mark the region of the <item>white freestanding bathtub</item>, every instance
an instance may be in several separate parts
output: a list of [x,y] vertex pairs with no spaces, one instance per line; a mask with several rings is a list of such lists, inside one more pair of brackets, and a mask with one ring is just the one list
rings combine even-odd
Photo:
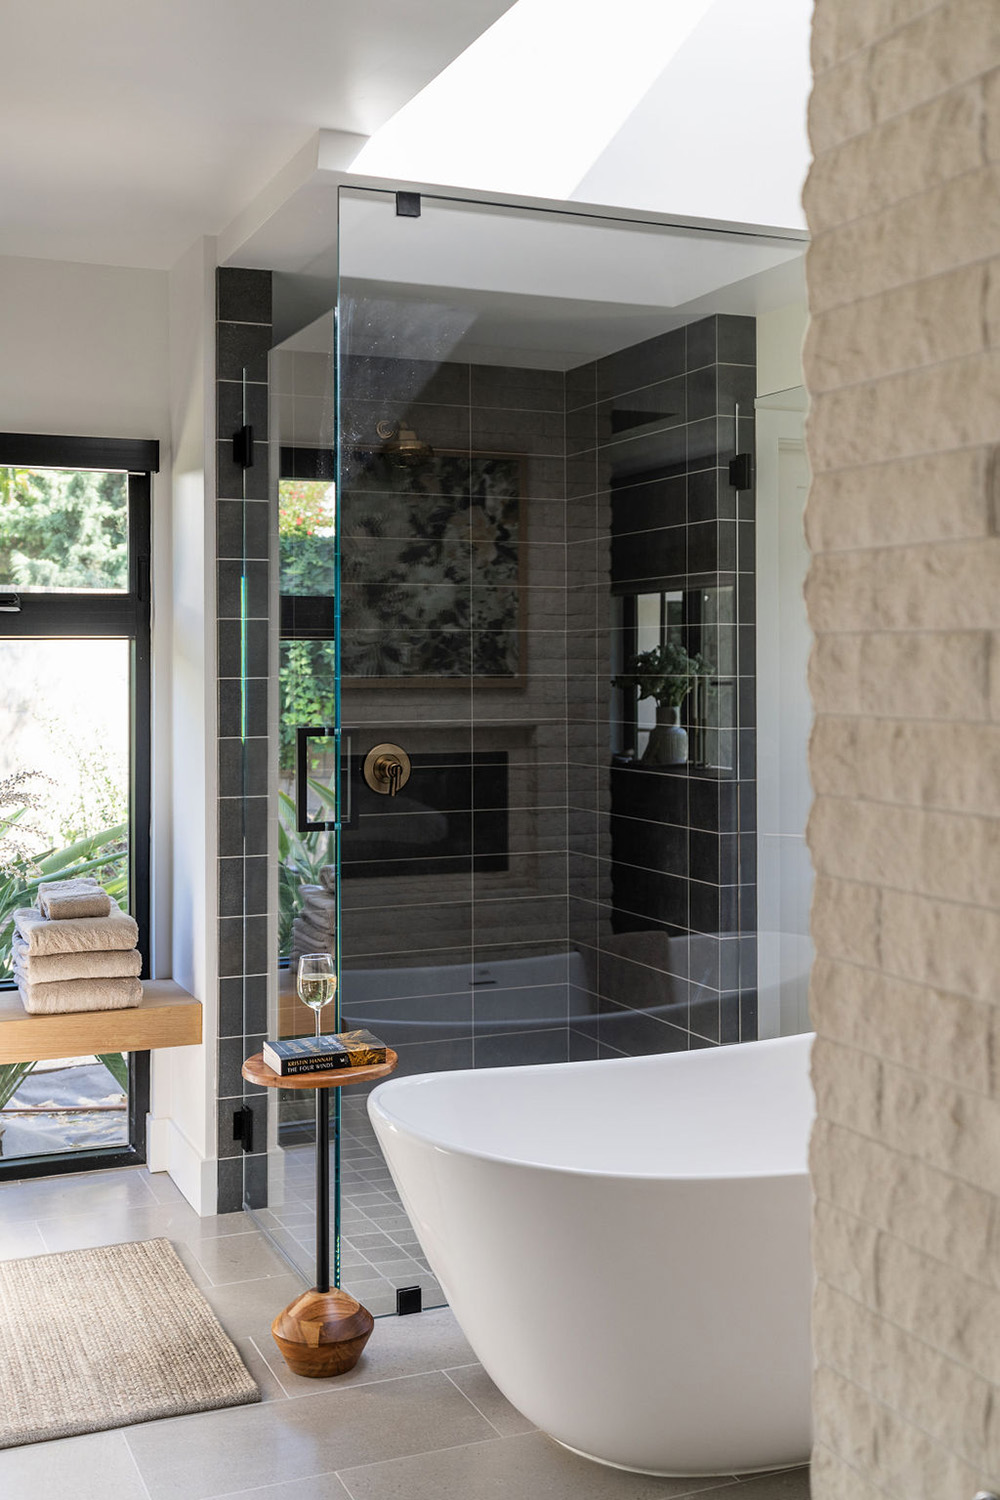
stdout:
[[604,1463],[653,1474],[692,1475],[743,1472],[804,1462],[810,1453],[810,1199],[806,1147],[814,1108],[807,1069],[811,1037],[805,1035],[670,1055],[426,1075],[387,1081],[368,1100],[371,1119],[412,1223],[460,1324],[487,1372],[515,1407],[561,1444]]

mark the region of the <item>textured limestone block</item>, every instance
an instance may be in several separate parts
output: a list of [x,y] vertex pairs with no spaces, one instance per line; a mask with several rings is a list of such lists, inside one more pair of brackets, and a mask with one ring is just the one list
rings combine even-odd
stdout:
[[1000,813],[1000,727],[986,724],[964,724],[954,732],[961,735],[962,753],[956,756],[941,755],[941,730],[933,724],[914,724],[823,716],[814,725],[810,749],[810,769],[815,792],[836,796],[856,796],[914,807],[928,806],[996,818]]
[[903,1414],[931,1436],[953,1448],[968,1463],[978,1468],[988,1467],[992,1455],[993,1419],[993,1386],[955,1361],[941,1357],[939,1352],[919,1338],[905,1332],[832,1287],[819,1286],[814,1306],[816,1321],[824,1330],[823,1359],[832,1367],[857,1382],[882,1404]]
[[1000,968],[1000,911],[926,898],[888,889],[881,891],[879,961],[887,972],[991,1003],[997,1003]]
[[[813,317],[827,310],[995,256],[1000,232],[1000,178],[995,161],[954,181],[937,185],[887,208],[815,237],[807,255],[810,311]],[[807,386],[812,375],[806,362]]]
[[994,491],[1000,489],[1000,470],[991,447],[917,456],[888,465],[878,462],[814,475],[806,512],[806,538],[814,553],[824,554],[836,551],[985,537],[998,530],[994,518],[999,514]]
[[886,1233],[878,1237],[876,1252],[879,1310],[883,1316],[919,1337],[946,1356],[965,1365],[995,1385],[1000,1384],[1000,1294],[917,1251]]
[[976,1188],[890,1147],[859,1135],[851,1129],[822,1121],[817,1124],[811,1155],[815,1189],[820,1201],[835,1204],[861,1221],[873,1236],[879,1228],[927,1255],[990,1287],[1000,1287],[1000,1262],[995,1254],[1000,1226],[996,1224],[995,1199],[990,1190]]
[[815,157],[803,200],[814,234],[874,212],[977,167],[983,160],[981,128],[981,84],[977,82],[930,99],[904,116],[894,115],[881,124]]
[[815,558],[810,568],[806,595],[814,631],[840,630],[847,620],[855,630],[989,630],[997,626],[996,595],[1000,579],[1000,538],[967,541],[836,553]]
[[812,934],[818,955],[841,958],[856,964],[878,965],[882,892],[872,887],[820,877],[815,881],[812,914]]
[[987,268],[979,264],[898,288],[857,304],[822,314],[810,323],[806,336],[812,392],[817,394],[848,385],[975,354],[991,342],[982,310],[990,288]]
[[816,1204],[813,1235],[815,1270],[820,1281],[836,1287],[855,1300],[869,1306],[875,1306],[877,1299],[877,1250],[878,1232],[873,1226],[854,1216],[843,1212],[834,1205],[821,1199]]
[[812,1073],[817,1111],[823,1119],[842,1124],[874,1138],[880,1138],[884,1067],[881,1060],[853,1049],[846,1048],[822,1035],[818,1035],[812,1049]]
[[812,1500],[885,1500],[885,1492],[878,1489],[824,1444],[816,1444],[813,1454],[810,1481]]
[[[1000,11],[993,0],[950,0],[916,16],[911,23],[885,36],[872,50],[869,78],[876,104],[876,118],[887,119],[904,114],[911,119],[923,102],[980,78],[985,71],[1000,64]],[[905,142],[896,151],[905,152]]]
[[[918,454],[930,448],[945,449],[992,444],[996,437],[996,401],[1000,386],[1000,349],[979,352],[934,366],[903,371],[881,379],[823,393],[816,398],[809,414],[809,457],[819,471]],[[806,363],[808,379],[812,376],[807,352]]]

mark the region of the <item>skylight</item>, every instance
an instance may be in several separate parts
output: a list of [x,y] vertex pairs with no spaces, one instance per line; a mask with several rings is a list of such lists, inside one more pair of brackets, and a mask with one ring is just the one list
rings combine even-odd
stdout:
[[569,197],[712,6],[713,0],[592,0],[517,0],[516,4],[391,119],[377,131],[351,166],[354,171],[389,177],[556,199]]

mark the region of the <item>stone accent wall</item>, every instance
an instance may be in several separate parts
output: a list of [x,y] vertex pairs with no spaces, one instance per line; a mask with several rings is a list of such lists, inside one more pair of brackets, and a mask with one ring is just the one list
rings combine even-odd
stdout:
[[1000,507],[1000,8],[994,0],[817,0],[813,33],[812,166],[805,197],[811,232],[806,373],[812,399],[807,441],[814,476],[806,520],[813,560],[806,592],[815,641],[810,678],[816,714],[810,765],[816,797],[808,834],[817,877],[812,921],[817,953],[812,985],[818,1118],[811,1147],[815,1194],[815,1500],[971,1500],[978,1488],[1000,1489]]

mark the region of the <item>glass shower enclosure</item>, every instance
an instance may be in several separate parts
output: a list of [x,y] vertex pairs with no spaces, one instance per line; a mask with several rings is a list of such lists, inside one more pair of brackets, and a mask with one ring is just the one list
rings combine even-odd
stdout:
[[[273,839],[271,1035],[306,1034],[314,1021],[295,996],[295,967],[302,952],[331,951],[338,963],[337,1027],[368,1027],[398,1051],[400,1073],[545,1064],[720,1045],[757,1036],[754,427],[757,293],[801,258],[798,241],[364,188],[342,188],[330,310],[277,345],[270,362],[272,531],[279,597],[273,601],[271,709],[278,817]],[[335,1090],[339,1149],[335,1160],[342,1284],[377,1314],[395,1310],[398,1290],[419,1287],[424,1307],[443,1300],[369,1127],[364,1087]],[[289,1090],[268,1101],[268,1202],[258,1218],[307,1277],[313,1242],[313,1111]],[[392,785],[370,773],[381,754],[405,766]]]

